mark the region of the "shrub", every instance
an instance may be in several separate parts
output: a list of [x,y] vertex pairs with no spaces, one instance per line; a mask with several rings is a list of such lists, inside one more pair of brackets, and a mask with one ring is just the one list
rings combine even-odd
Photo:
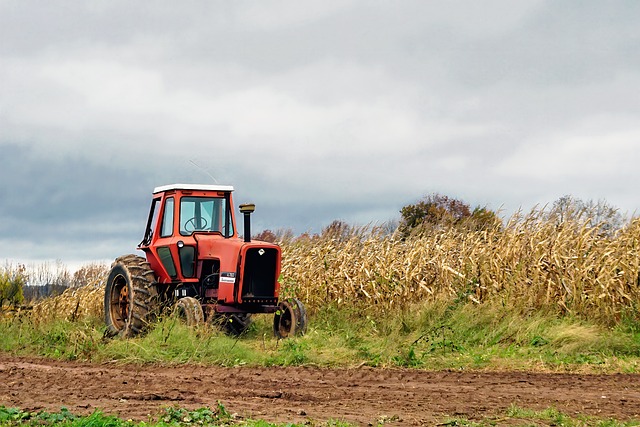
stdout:
[[4,306],[5,303],[12,307],[16,307],[24,301],[23,288],[25,282],[25,278],[21,269],[12,273],[7,270],[2,271],[0,274],[0,308]]

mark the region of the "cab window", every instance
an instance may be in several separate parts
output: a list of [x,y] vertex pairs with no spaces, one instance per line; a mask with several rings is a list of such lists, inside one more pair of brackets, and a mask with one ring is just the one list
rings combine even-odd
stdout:
[[165,205],[162,223],[161,237],[168,237],[172,236],[173,232],[174,205],[174,199],[175,198],[171,197],[166,200]]
[[182,197],[180,203],[180,235],[189,235],[195,232],[213,232],[220,233],[226,236],[234,232],[227,227],[230,222],[230,216],[226,209],[228,208],[226,199],[221,197]]

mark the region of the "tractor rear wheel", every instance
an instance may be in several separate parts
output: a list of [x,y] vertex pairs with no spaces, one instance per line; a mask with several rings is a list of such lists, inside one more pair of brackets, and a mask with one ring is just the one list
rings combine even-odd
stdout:
[[251,325],[253,321],[252,320],[251,313],[214,313],[210,320],[211,324],[228,335],[237,337],[243,334]]
[[275,337],[281,339],[296,335],[300,336],[305,334],[307,329],[307,317],[306,310],[301,301],[295,298],[290,298],[280,303],[279,307],[274,316],[274,323],[273,328]]
[[192,297],[183,297],[178,300],[174,309],[174,314],[184,321],[187,326],[197,326],[204,323],[204,313],[201,305],[199,301]]
[[112,265],[106,284],[104,302],[105,322],[107,326],[106,335],[111,336],[119,335],[123,337],[132,337],[143,331],[155,318],[156,312],[159,307],[158,291],[156,286],[154,273],[146,259],[137,255],[131,254],[117,258]]

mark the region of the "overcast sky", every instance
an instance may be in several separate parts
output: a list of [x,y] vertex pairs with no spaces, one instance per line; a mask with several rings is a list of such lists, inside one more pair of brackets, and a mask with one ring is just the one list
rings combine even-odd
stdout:
[[569,194],[585,200],[605,200],[629,214],[640,210],[640,1],[453,0],[429,1],[275,1],[58,1],[0,0],[0,260],[60,260],[67,264],[112,258],[133,251],[142,237],[153,187],[175,182],[232,184],[237,202],[255,202],[254,230],[292,228],[295,232],[318,231],[336,218],[352,224],[380,223],[398,218],[401,207],[435,191],[509,214],[522,208],[525,212]]

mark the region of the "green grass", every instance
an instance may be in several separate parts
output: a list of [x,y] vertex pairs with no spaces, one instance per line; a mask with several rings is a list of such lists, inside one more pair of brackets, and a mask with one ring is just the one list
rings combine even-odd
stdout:
[[542,410],[536,410],[526,409],[515,406],[511,406],[505,413],[479,420],[470,420],[462,418],[447,418],[437,425],[441,426],[484,427],[503,425],[529,427],[551,426],[564,427],[638,427],[640,420],[635,420],[621,421],[608,418],[603,418],[587,416],[572,417],[553,408],[549,408]]
[[[44,412],[31,412],[0,406],[0,427],[10,427],[27,426],[39,427],[46,426],[81,427],[192,427],[207,426],[232,427],[236,426],[255,427],[300,427],[305,426],[350,427],[354,425],[333,419],[319,424],[309,419],[302,424],[286,423],[271,423],[261,420],[250,420],[237,419],[225,409],[223,405],[218,404],[216,408],[202,408],[194,410],[188,410],[180,408],[167,408],[157,418],[144,421],[124,420],[98,411],[86,416],[76,415],[63,408],[58,413]],[[612,419],[582,416],[572,417],[553,408],[542,410],[533,410],[512,406],[503,413],[478,420],[470,420],[463,418],[445,417],[436,425],[443,426],[461,426],[478,427],[502,425],[519,426],[602,427],[630,427],[638,425],[638,420],[621,421]],[[380,427],[386,425],[397,425],[402,421],[393,417],[378,419],[376,425]]]
[[241,338],[229,337],[209,325],[190,329],[173,317],[160,320],[146,335],[133,339],[103,338],[104,326],[100,319],[86,319],[76,322],[62,321],[34,322],[26,318],[0,321],[0,351],[20,355],[36,355],[71,360],[86,360],[99,362],[115,360],[136,363],[158,362],[170,364],[199,363],[227,366],[283,366],[294,365],[349,366],[359,365],[432,369],[511,369],[578,370],[604,372],[638,372],[640,364],[640,334],[634,324],[622,322],[613,329],[581,319],[537,312],[522,317],[498,306],[466,304],[453,307],[436,305],[417,307],[393,314],[379,313],[375,316],[329,305],[309,319],[309,328],[306,336],[277,341],[272,335],[270,316],[258,315],[249,330]]
[[[65,408],[57,413],[43,412],[33,412],[23,411],[17,408],[8,408],[0,405],[0,427],[29,426],[37,427],[46,426],[79,427],[182,427],[217,426],[221,427],[232,426],[261,427],[296,427],[311,424],[271,423],[260,420],[239,420],[229,413],[223,405],[219,404],[216,408],[202,408],[195,410],[188,410],[180,408],[168,408],[156,419],[135,422],[131,420],[125,420],[97,411],[87,416],[74,415]],[[326,423],[312,425],[332,427],[348,427],[352,425],[331,420]]]

